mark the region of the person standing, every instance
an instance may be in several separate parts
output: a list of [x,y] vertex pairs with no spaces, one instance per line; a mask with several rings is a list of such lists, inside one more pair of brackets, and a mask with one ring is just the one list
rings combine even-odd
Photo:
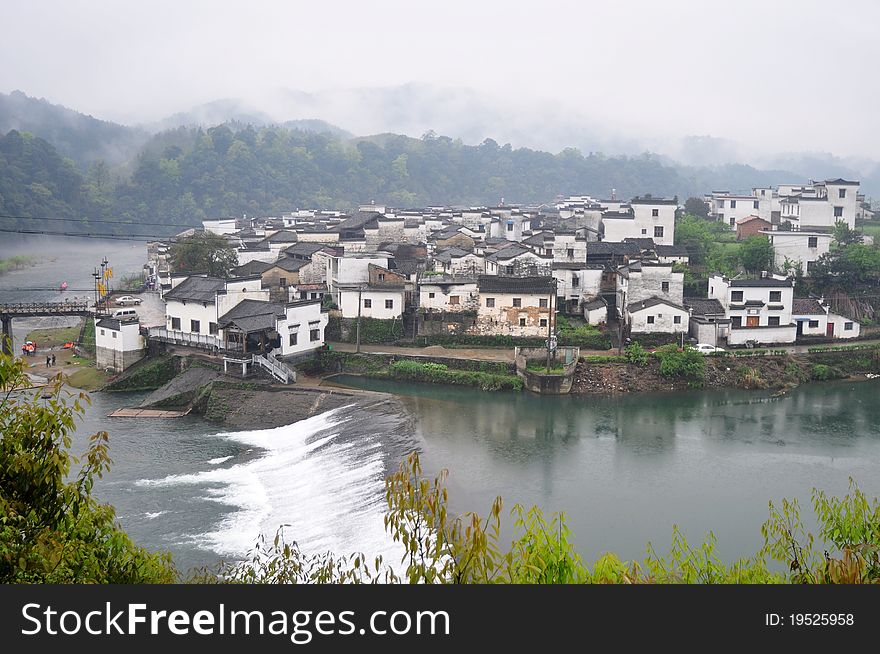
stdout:
[[56,362],[56,355],[53,353],[51,356],[51,361],[52,367],[54,367]]
[[46,362],[46,367],[49,368],[51,363],[51,356],[47,355]]

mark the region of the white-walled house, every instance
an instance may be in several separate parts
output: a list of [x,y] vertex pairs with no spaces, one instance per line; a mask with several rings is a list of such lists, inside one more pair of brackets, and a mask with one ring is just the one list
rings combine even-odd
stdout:
[[219,325],[222,336],[223,348],[248,354],[253,353],[268,354],[288,361],[299,360],[313,355],[324,343],[324,330],[328,322],[328,314],[321,310],[321,301],[311,300],[283,304],[249,299],[239,303],[219,318]]
[[685,307],[674,303],[664,298],[652,297],[646,299],[626,304],[625,319],[626,323],[631,333],[686,333],[689,328],[689,312]]
[[144,357],[146,353],[146,347],[144,338],[141,334],[139,320],[123,321],[105,317],[94,319],[95,327],[96,367],[103,370],[112,370],[117,373],[123,371],[137,361]]
[[524,276],[541,276],[550,274],[553,259],[552,255],[541,256],[537,254],[530,249],[517,244],[499,250],[487,256],[485,260],[485,272],[489,275]]
[[795,298],[793,301],[792,318],[797,326],[797,337],[806,336],[847,339],[858,337],[860,333],[860,324],[852,319],[833,312],[830,307],[821,300],[813,298]]
[[628,204],[613,204],[603,214],[602,222],[603,240],[611,242],[621,242],[628,238],[651,238],[656,244],[673,245],[674,241],[676,200],[665,198],[637,198],[632,199]]
[[219,337],[219,318],[245,299],[269,302],[269,290],[261,288],[261,280],[260,276],[228,280],[198,275],[193,275],[181,280],[176,276],[172,278],[173,288],[164,293],[166,320],[166,329],[187,334]]
[[607,323],[608,318],[607,303],[603,298],[599,297],[582,304],[584,318],[588,324],[596,326]]
[[732,346],[743,345],[750,341],[768,345],[775,344],[793,343],[796,339],[796,326],[792,321],[793,291],[794,279],[776,276],[754,279],[731,279],[717,274],[710,277],[708,281],[708,297],[718,299],[731,322],[727,343]]
[[792,267],[791,274],[798,270],[809,277],[812,272],[813,264],[823,255],[829,252],[833,234],[827,232],[811,231],[765,231],[760,232],[768,237],[774,251],[774,265],[777,270],[786,270],[786,266]]
[[359,317],[390,320],[400,318],[405,308],[405,290],[403,286],[398,287],[388,286],[370,286],[365,283],[360,285],[338,285],[338,305],[343,318],[355,318]]
[[473,275],[484,274],[486,263],[483,257],[472,252],[455,247],[451,247],[433,254],[434,270],[447,275]]
[[509,335],[523,337],[539,337],[548,335],[548,321],[552,320],[550,303],[555,302],[556,282],[552,277],[537,276],[529,277],[510,277],[491,275],[486,275],[478,277],[479,303],[476,323],[474,328],[479,334],[490,335]]
[[682,306],[683,300],[683,284],[684,274],[680,272],[673,272],[672,265],[649,261],[635,261],[617,269],[616,285],[617,305],[619,309],[635,303],[654,298],[665,300],[672,306]]
[[305,300],[286,304],[284,308],[284,320],[279,325],[278,330],[281,336],[281,357],[289,361],[311,356],[317,350],[323,347],[325,330],[329,320],[328,312],[322,311],[320,300]]
[[479,292],[475,278],[463,277],[457,277],[443,276],[429,276],[419,280],[419,308],[427,312],[445,312],[456,313],[466,311],[476,311],[479,301]]
[[583,302],[592,300],[599,296],[601,289],[601,283],[605,265],[598,264],[553,262],[552,267],[552,276],[557,280],[557,297],[560,298],[559,310],[571,313],[579,313]]

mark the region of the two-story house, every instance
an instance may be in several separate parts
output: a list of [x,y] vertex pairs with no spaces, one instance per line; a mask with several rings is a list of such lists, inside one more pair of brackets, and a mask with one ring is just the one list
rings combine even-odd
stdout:
[[776,275],[754,279],[733,279],[717,274],[710,277],[708,281],[708,297],[716,299],[720,302],[730,320],[730,329],[727,343],[732,346],[745,345],[749,343],[768,344],[794,343],[796,336],[797,328],[792,319],[793,293],[794,279]]

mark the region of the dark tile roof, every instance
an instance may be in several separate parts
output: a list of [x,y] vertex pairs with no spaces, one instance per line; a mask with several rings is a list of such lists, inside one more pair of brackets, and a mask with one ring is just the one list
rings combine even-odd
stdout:
[[597,298],[597,299],[587,302],[583,304],[583,309],[588,310],[592,310],[607,306],[607,302],[602,298]]
[[282,243],[286,242],[293,243],[297,242],[298,238],[296,232],[285,230],[280,230],[264,238],[262,242],[265,243]]
[[685,306],[693,310],[693,314],[698,316],[721,315],[725,315],[725,311],[719,300],[713,298],[709,299],[703,298],[684,298],[683,302]]
[[270,265],[270,267],[277,267],[287,272],[296,272],[305,266],[311,264],[310,260],[297,259],[290,257],[282,257]]
[[451,261],[452,258],[460,258],[474,253],[455,247],[450,247],[434,255],[434,259],[438,261],[447,262]]
[[738,279],[730,281],[730,287],[792,287],[792,284],[790,280],[780,280],[769,277],[768,278],[752,279]]
[[636,197],[629,201],[629,204],[650,204],[673,205],[677,205],[677,201],[674,198]]
[[482,275],[477,278],[480,292],[513,293],[522,293],[546,295],[556,292],[557,282],[552,276],[523,277],[508,277],[492,275]]
[[553,259],[550,255],[545,256],[539,255],[529,248],[516,244],[502,249],[501,249],[491,254],[487,257],[487,260],[498,261],[506,261],[528,253],[540,258]]
[[660,305],[665,305],[685,311],[687,311],[686,308],[671,301],[654,296],[645,300],[628,304],[627,308],[630,313],[655,306]]
[[793,298],[792,313],[798,315],[816,315],[818,314],[825,315],[825,310],[816,298]]
[[477,282],[476,278],[467,276],[432,275],[423,278],[419,280],[419,285],[444,285],[467,284],[473,284]]
[[225,290],[225,280],[219,278],[195,276],[191,276],[181,282],[172,289],[164,294],[164,300],[214,302],[217,291]]
[[222,330],[232,325],[244,332],[260,331],[266,329],[274,329],[276,325],[276,319],[285,315],[284,307],[274,303],[250,299],[245,299],[239,303],[228,312],[219,318],[218,325]]
[[825,180],[825,184],[842,185],[858,185],[861,183],[857,181],[851,181],[845,180],[841,178],[830,180]]
[[668,257],[673,256],[690,256],[687,250],[684,246],[676,245],[656,245],[655,250],[658,256],[664,256]]
[[267,270],[272,267],[272,263],[256,260],[254,260],[232,269],[231,274],[237,277],[260,275]]
[[635,244],[642,250],[654,250],[656,246],[655,241],[651,238],[640,238],[628,237],[624,239],[624,242],[630,242]]
[[306,242],[299,242],[285,249],[284,251],[288,256],[301,257],[306,257],[310,258],[313,254],[321,250],[324,246],[320,243]]
[[107,328],[116,331],[121,331],[121,321],[116,319],[108,318],[102,318],[96,323],[96,327],[103,328]]
[[590,241],[586,244],[588,260],[593,255],[616,255],[620,256],[629,255],[636,255],[640,254],[640,249],[635,243],[619,242],[597,241]]

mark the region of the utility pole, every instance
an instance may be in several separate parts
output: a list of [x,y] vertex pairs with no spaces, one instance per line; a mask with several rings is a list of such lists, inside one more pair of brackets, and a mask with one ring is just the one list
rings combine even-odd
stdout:
[[356,327],[356,353],[360,353],[360,335],[361,317],[362,299],[362,295],[363,285],[359,285],[358,290],[358,313]]
[[553,293],[549,294],[548,306],[549,310],[548,319],[547,357],[546,367],[548,375],[550,373],[551,363],[551,355],[553,311]]

